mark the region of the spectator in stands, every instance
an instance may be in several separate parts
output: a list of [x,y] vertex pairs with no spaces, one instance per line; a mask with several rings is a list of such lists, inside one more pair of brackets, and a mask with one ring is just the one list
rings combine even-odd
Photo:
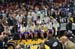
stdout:
[[52,17],[52,19],[50,16],[50,20],[52,23],[52,25],[54,29],[55,30],[54,35],[57,36],[57,32],[59,27],[59,24],[56,19]]
[[60,40],[62,43],[64,47],[62,48],[67,49],[75,49],[75,44],[69,40],[66,36],[62,36],[60,39]]
[[68,23],[66,25],[66,29],[68,30],[72,30],[72,21],[70,20],[68,20]]
[[[7,26],[6,27],[3,27],[3,24],[0,24],[0,28],[2,28],[0,29],[0,32],[2,32],[8,30],[8,29],[6,29],[6,27],[9,28],[9,31],[11,31],[11,32],[13,31],[17,33],[17,30],[16,30],[17,28],[19,28],[18,31],[23,31],[23,35],[25,33],[25,30],[26,32],[29,32],[28,34],[26,34],[26,37],[29,34],[29,36],[34,36],[32,35],[33,34],[35,35],[35,37],[38,36],[39,33],[34,33],[34,32],[37,32],[37,31],[34,30],[38,30],[38,32],[40,32],[40,30],[43,30],[43,31],[41,31],[40,35],[41,34],[41,37],[44,38],[44,34],[48,29],[51,29],[54,28],[55,31],[55,36],[57,36],[58,29],[60,27],[61,23],[64,23],[64,22],[68,24],[66,25],[67,30],[72,30],[72,22],[73,22],[73,17],[70,16],[74,13],[74,9],[72,5],[73,4],[73,1],[71,1],[69,2],[68,0],[66,3],[61,3],[58,5],[56,2],[53,2],[51,1],[51,2],[48,2],[49,0],[42,0],[41,2],[40,0],[37,1],[33,0],[33,2],[32,1],[26,0],[25,1],[23,0],[20,1],[20,0],[13,1],[12,3],[11,0],[5,4],[0,5],[1,9],[0,9],[1,11],[0,11],[0,20],[3,23],[2,21],[6,20]],[[67,23],[67,18],[69,18],[71,20]],[[14,29],[15,28],[15,25],[21,26],[20,27],[16,27],[16,29]],[[31,30],[33,33],[30,33]],[[33,23],[32,25],[31,23]],[[43,28],[42,26],[44,26]],[[42,25],[42,24],[44,24]],[[22,29],[24,29],[22,30]],[[16,1],[17,1],[17,2]],[[23,2],[24,1],[24,2]],[[62,1],[63,2],[63,1]],[[65,7],[66,6],[66,7]],[[52,17],[51,16],[52,16]],[[21,27],[21,28],[20,28]],[[21,33],[22,33],[22,32]],[[48,35],[48,34],[47,35]]]
[[1,32],[0,39],[0,48],[2,49],[3,47],[3,42],[2,39],[3,41],[3,36]]
[[0,23],[0,34],[4,31],[4,27],[1,21]]
[[0,36],[0,48],[3,49],[4,48],[4,44],[8,42],[8,36],[7,38],[8,35],[6,33],[2,32]]

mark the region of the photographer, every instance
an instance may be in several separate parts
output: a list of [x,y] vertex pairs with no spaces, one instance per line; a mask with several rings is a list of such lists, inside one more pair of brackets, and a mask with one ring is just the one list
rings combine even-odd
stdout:
[[62,49],[62,45],[57,39],[53,37],[53,33],[51,29],[50,31],[49,29],[48,40],[45,40],[42,42],[50,47],[50,49]]

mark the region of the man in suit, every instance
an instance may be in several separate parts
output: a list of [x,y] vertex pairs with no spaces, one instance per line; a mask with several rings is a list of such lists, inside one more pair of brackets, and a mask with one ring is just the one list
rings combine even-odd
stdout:
[[65,36],[61,36],[63,37],[60,37],[60,40],[64,47],[62,48],[65,49],[75,49],[75,44],[71,41]]

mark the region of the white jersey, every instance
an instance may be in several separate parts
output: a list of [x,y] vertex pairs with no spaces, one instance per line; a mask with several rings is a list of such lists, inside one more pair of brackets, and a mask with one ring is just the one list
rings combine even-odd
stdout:
[[32,26],[31,24],[30,29],[32,31],[34,31],[35,27],[35,25]]
[[25,32],[25,28],[22,24],[18,24],[18,30],[19,32],[24,33]]
[[53,27],[57,28],[58,26],[59,28],[59,24],[55,18],[53,21]]
[[32,19],[32,13],[30,12],[28,12],[28,17],[27,15],[28,19]]
[[41,11],[37,11],[36,13],[38,17],[39,16],[41,15]]
[[53,25],[52,26],[52,22],[50,22],[46,24],[46,26],[48,29],[52,29]]
[[23,16],[21,15],[22,16],[18,15],[17,14],[16,19],[18,22],[22,22]]
[[46,23],[50,21],[50,18],[48,17],[44,17],[45,24]]

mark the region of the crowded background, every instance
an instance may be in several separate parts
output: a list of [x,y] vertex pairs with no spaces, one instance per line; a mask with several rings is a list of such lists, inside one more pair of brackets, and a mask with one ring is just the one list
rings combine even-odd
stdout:
[[[4,41],[6,42],[8,37],[11,37],[12,40],[21,40],[23,39],[27,41],[28,39],[37,40],[39,38],[43,39],[42,40],[46,38],[48,39],[52,37],[56,38],[55,39],[59,38],[58,39],[62,40],[64,39],[66,41],[69,39],[73,45],[75,41],[74,38],[75,38],[74,36],[75,32],[74,34],[75,30],[75,0],[0,0],[0,39],[1,43]],[[45,41],[45,40],[42,42],[40,43],[44,43],[41,45],[41,48],[45,42],[47,45],[50,45],[46,42]],[[58,48],[56,49],[60,49],[62,48]],[[54,46],[56,46],[55,43]],[[50,48],[52,49],[54,47]],[[0,44],[1,45],[2,47],[2,44]],[[54,40],[56,41],[58,40]]]

